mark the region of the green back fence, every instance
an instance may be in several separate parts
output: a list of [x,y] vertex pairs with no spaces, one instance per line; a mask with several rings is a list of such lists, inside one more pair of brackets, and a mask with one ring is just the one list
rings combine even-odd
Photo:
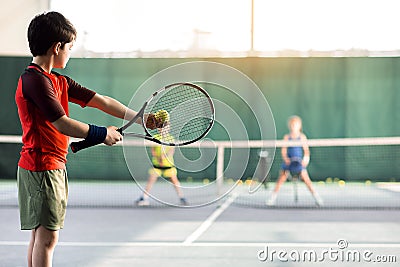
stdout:
[[[71,77],[81,84],[104,94],[112,96],[124,103],[128,104],[135,90],[148,78],[159,71],[176,64],[198,60],[204,60],[222,63],[237,69],[251,78],[258,86],[268,101],[275,119],[277,138],[281,138],[287,131],[287,118],[295,113],[303,118],[303,130],[309,138],[383,137],[400,135],[400,92],[399,88],[400,82],[400,58],[223,58],[189,59],[79,59],[72,58],[65,70],[58,71]],[[2,110],[0,114],[0,135],[20,135],[21,131],[14,96],[18,78],[31,59],[27,57],[0,57],[0,88],[2,92],[0,103]],[[14,178],[20,144],[0,144],[0,178]],[[70,116],[82,121],[105,125],[120,125],[121,121],[109,117],[95,110],[81,108],[71,103]],[[111,164],[103,168],[91,168],[89,175],[84,166],[74,171],[78,176],[101,177],[105,168],[116,177],[126,176],[126,169],[122,169],[123,175],[117,175],[122,166]],[[232,108],[244,117],[251,116],[251,110],[242,108],[240,101],[232,101]],[[211,133],[210,138],[221,140],[225,138],[223,131],[217,127]],[[251,126],[250,120],[246,124],[250,139],[257,139],[259,135]],[[350,152],[343,150],[336,156],[344,159]],[[312,163],[315,167],[323,165],[318,158],[313,158]],[[210,177],[215,170],[210,170],[210,174],[203,174]],[[338,165],[330,168],[343,168]],[[398,163],[399,159],[395,157],[394,160]],[[87,161],[88,166],[93,162]]]

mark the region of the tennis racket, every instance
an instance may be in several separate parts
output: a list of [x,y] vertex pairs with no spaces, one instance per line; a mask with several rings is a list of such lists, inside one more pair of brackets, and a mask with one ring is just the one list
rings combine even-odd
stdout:
[[[164,87],[155,92],[151,96],[143,105],[134,118],[117,130],[124,136],[142,138],[152,141],[159,144],[170,146],[183,146],[197,141],[204,137],[210,130],[214,124],[215,114],[215,110],[212,100],[208,94],[204,89],[197,85],[184,82],[171,84]],[[71,149],[74,153],[91,146],[84,140],[78,142],[74,142],[70,144]],[[144,130],[144,134],[140,133],[129,132],[129,127],[136,122],[140,123]],[[164,111],[164,121],[157,121],[155,114],[160,111]]]
[[302,159],[300,158],[291,158],[291,162],[289,166],[289,170],[292,177],[293,186],[294,192],[294,199],[297,204],[298,201],[298,181],[300,174],[303,169],[302,163]]

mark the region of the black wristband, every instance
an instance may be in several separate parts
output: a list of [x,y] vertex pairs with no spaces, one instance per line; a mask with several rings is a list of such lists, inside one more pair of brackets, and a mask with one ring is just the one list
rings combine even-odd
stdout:
[[105,127],[93,125],[89,124],[89,131],[87,136],[85,139],[85,141],[92,145],[96,145],[104,142],[105,139],[107,135],[107,128]]

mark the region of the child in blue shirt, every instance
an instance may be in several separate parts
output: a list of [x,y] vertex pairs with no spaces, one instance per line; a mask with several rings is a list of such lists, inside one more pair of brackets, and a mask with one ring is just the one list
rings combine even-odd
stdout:
[[[315,190],[313,186],[306,167],[308,166],[310,158],[310,153],[308,145],[305,142],[302,146],[282,147],[281,152],[283,160],[279,177],[276,184],[275,188],[270,197],[267,201],[267,205],[275,205],[277,195],[283,183],[286,181],[290,171],[290,167],[292,162],[297,160],[301,160],[302,169],[299,176],[302,179],[313,196],[316,203],[319,206],[323,205],[323,201]],[[291,116],[288,121],[289,133],[284,136],[284,140],[291,141],[289,140],[298,141],[306,141],[307,139],[306,135],[302,131],[302,119],[298,116]]]

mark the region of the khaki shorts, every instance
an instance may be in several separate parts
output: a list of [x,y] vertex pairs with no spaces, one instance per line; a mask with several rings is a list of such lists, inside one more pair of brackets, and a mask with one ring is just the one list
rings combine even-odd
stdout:
[[68,195],[68,183],[66,170],[62,169],[38,172],[34,172],[18,167],[17,177],[18,189],[18,197],[20,216],[21,230],[28,230],[35,229],[40,225],[41,225],[50,230],[58,230],[63,228],[66,210]]

